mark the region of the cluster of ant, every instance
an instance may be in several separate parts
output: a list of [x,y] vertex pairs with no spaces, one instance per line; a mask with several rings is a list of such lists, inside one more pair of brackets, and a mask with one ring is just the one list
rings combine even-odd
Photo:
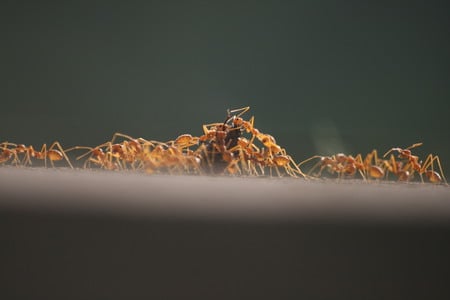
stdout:
[[48,149],[45,143],[39,152],[31,146],[19,145],[7,142],[0,143],[0,163],[9,163],[15,165],[32,165],[33,160],[43,160],[46,167],[48,159],[53,167],[55,161],[65,160],[72,169],[73,167],[67,155],[68,152],[84,150],[86,152],[76,158],[78,160],[84,159],[84,168],[99,168],[109,170],[143,170],[148,173],[189,174],[222,174],[246,176],[261,176],[275,172],[279,176],[287,175],[293,177],[306,176],[282,147],[277,144],[273,136],[263,133],[254,126],[254,116],[249,120],[245,120],[241,117],[250,107],[246,107],[228,111],[226,119],[222,122],[203,125],[203,135],[197,137],[190,134],[182,134],[174,140],[163,142],[132,137],[121,133],[115,133],[111,140],[95,147],[77,146],[63,150],[58,142],[53,143]]
[[[303,161],[298,165],[302,165],[312,160],[318,159],[319,161],[308,171],[308,176],[317,178],[322,176],[322,172],[325,170],[332,175],[337,174],[338,178],[354,178],[358,173],[363,180],[377,179],[375,180],[396,178],[399,181],[412,181],[417,173],[421,181],[424,182],[424,174],[430,183],[443,183],[447,184],[438,155],[429,154],[423,163],[417,155],[413,155],[411,149],[415,148],[422,145],[422,143],[416,143],[404,149],[398,147],[392,148],[385,153],[381,159],[378,156],[377,150],[373,150],[364,157],[360,154],[353,156],[340,153],[330,156],[314,156]],[[435,170],[435,162],[439,168],[440,174]],[[397,152],[397,157],[392,153]]]
[[[0,143],[0,164],[10,164],[19,166],[30,166],[37,160],[41,160],[46,168],[48,160],[53,167],[55,162],[64,160],[70,168],[74,168],[67,154],[73,151],[85,151],[76,160],[84,160],[83,168],[97,168],[109,170],[141,170],[151,174],[157,173],[180,174],[211,174],[249,176],[273,175],[274,171],[279,176],[301,177],[311,179],[323,177],[324,171],[339,178],[354,178],[359,175],[364,181],[395,178],[400,181],[411,181],[417,173],[423,183],[425,177],[432,183],[446,183],[439,157],[429,154],[424,162],[420,161],[418,156],[412,154],[410,150],[423,144],[417,143],[405,149],[399,148],[392,148],[379,158],[375,149],[364,157],[360,154],[353,156],[340,153],[332,156],[313,156],[297,164],[283,147],[277,144],[273,136],[263,133],[254,126],[254,116],[245,121],[241,116],[248,111],[250,107],[228,110],[225,121],[203,125],[203,135],[198,137],[183,133],[174,140],[166,142],[136,138],[120,133],[115,133],[111,140],[95,147],[75,146],[64,150],[58,141],[47,147],[45,143],[39,151],[30,146],[5,142]],[[305,175],[299,167],[317,159],[318,160]],[[439,169],[439,173],[435,169],[435,162]]]

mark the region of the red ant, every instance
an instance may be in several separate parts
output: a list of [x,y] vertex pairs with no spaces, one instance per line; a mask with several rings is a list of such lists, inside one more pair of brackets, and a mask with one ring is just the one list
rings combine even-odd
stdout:
[[[21,162],[19,160],[16,152],[15,149],[18,146],[15,144],[7,142],[3,142],[4,143],[1,143],[2,147],[0,150],[0,164],[8,162],[8,161],[14,157],[13,161],[11,162],[16,165],[17,165]],[[8,146],[12,146],[14,148],[8,148]]]
[[[53,168],[54,166],[54,161],[59,161],[65,159],[69,166],[73,169],[73,167],[65,152],[62,148],[59,142],[55,141],[47,150],[46,144],[43,144],[40,151],[35,150],[31,145],[27,147],[23,144],[18,144],[14,150],[16,154],[24,154],[25,156],[22,162],[25,166],[26,164],[32,165],[31,159],[33,158],[41,160],[44,160],[45,167],[47,167],[47,159],[49,160]],[[56,147],[58,149],[53,149]]]
[[88,149],[89,151],[76,158],[78,160],[88,155],[89,155],[88,159],[85,162],[83,167],[85,168],[90,167],[91,163],[99,166],[102,168],[109,170],[114,170],[119,169],[119,166],[115,163],[112,162],[112,153],[109,151],[104,152],[102,148],[106,146],[111,146],[110,141],[101,145],[94,147],[94,148],[86,146],[75,146],[65,150],[67,152],[75,150],[84,149]]
[[351,155],[346,155],[342,153],[339,153],[331,156],[313,156],[301,162],[299,166],[313,159],[320,158],[319,162],[312,167],[308,173],[308,175],[312,173],[316,168],[320,166],[320,171],[314,176],[320,177],[323,170],[327,168],[330,174],[337,173],[340,179],[343,175],[350,176],[354,176],[358,170],[363,179],[367,178],[364,176],[365,171],[365,167],[360,154],[355,157]]
[[[399,180],[408,180],[411,175],[415,172],[419,173],[419,175],[423,183],[423,174],[425,174],[430,182],[435,183],[441,183],[443,178],[445,183],[447,183],[442,168],[440,161],[438,156],[434,156],[431,154],[428,155],[424,163],[420,162],[418,156],[412,155],[411,149],[421,146],[423,143],[419,142],[412,145],[404,149],[398,147],[392,148],[385,153],[383,157],[387,157],[386,156],[393,151],[398,152],[398,158],[406,160],[406,163],[396,161],[393,155],[391,155],[388,165],[390,171],[399,176]],[[436,161],[440,170],[442,177],[438,172],[434,171],[434,162]]]

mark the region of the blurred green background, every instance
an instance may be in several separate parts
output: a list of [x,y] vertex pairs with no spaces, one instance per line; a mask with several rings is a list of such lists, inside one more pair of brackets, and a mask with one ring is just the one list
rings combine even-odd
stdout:
[[449,12],[446,1],[156,1],[126,2],[3,1],[1,5],[0,94],[0,140],[37,145],[58,140],[66,147],[77,145],[97,145],[107,140],[117,131],[144,138],[167,141],[183,133],[201,135],[201,124],[223,121],[227,108],[252,107],[248,117],[255,115],[255,127],[273,135],[298,162],[315,154],[330,154],[338,152],[365,154],[375,148],[383,153],[393,146],[405,147],[420,141],[425,145],[415,151],[422,157],[429,153],[439,154],[448,174],[450,167],[450,144],[448,132],[450,128],[450,35]]

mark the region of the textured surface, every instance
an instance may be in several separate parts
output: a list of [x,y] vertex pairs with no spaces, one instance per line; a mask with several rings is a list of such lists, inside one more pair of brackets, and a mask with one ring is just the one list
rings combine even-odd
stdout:
[[450,252],[450,189],[443,186],[408,184],[345,182],[312,182],[304,180],[206,177],[160,176],[95,171],[10,168],[0,168],[0,180],[1,292],[8,298],[35,299],[97,299],[150,298],[247,299],[251,298],[274,299],[407,299],[418,298],[448,299],[450,292],[447,284],[450,273],[446,258]]

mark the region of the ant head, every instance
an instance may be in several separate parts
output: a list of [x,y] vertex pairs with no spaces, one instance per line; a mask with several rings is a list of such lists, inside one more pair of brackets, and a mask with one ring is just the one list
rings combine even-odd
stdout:
[[234,126],[240,126],[242,125],[244,120],[242,119],[244,118],[233,116],[232,121]]
[[401,150],[399,154],[400,157],[403,158],[407,158],[411,156],[411,151],[407,149],[403,149],[405,150]]
[[98,156],[104,154],[103,150],[100,148],[96,148],[92,150],[92,152],[93,156]]
[[324,165],[331,164],[335,163],[335,161],[332,157],[324,156],[325,157],[321,157],[321,164]]
[[123,153],[123,149],[124,150],[122,145],[120,144],[113,144],[111,148],[112,153]]

